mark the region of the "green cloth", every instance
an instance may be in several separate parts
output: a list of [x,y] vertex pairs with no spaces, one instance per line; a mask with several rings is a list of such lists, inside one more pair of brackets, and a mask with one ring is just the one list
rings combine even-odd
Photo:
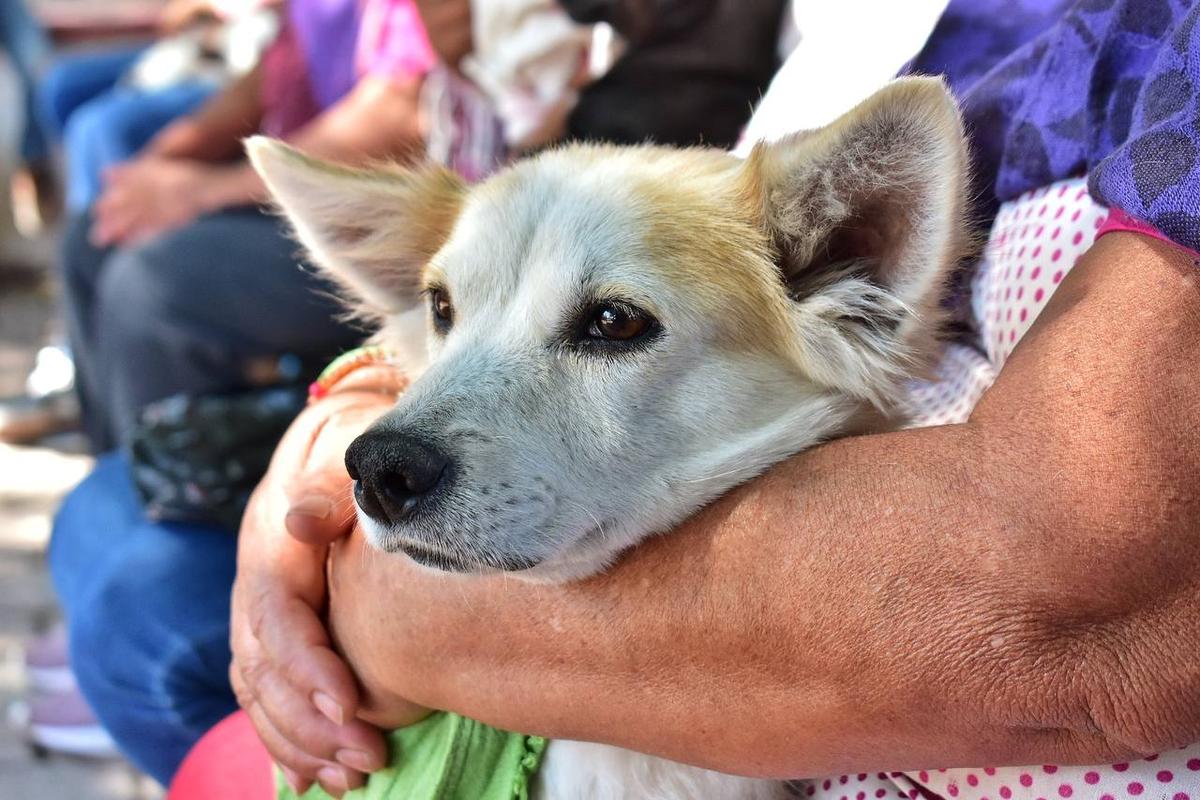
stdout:
[[[532,779],[538,768],[547,742],[543,738],[506,732],[452,713],[438,712],[417,724],[389,733],[390,763],[388,767],[370,776],[365,786],[346,795],[347,800],[528,800]],[[296,800],[296,796],[276,770],[277,800]],[[329,795],[315,785],[301,797],[305,800],[329,800]]]

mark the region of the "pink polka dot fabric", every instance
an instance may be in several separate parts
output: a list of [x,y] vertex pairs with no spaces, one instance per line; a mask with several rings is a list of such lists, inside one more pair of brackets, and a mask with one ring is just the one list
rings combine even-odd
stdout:
[[817,800],[881,800],[885,798],[919,800],[1200,800],[1200,747],[1193,746],[1135,761],[1089,767],[1063,767],[1052,765],[1025,767],[958,769],[934,769],[904,772],[859,773],[801,782],[798,787],[799,797]]
[[982,263],[973,280],[971,288],[972,310],[987,357],[998,371],[1029,328],[1078,258],[1089,249],[1108,214],[1107,209],[1093,202],[1087,193],[1086,179],[1081,178],[1061,182],[1029,192],[1004,205],[994,221]]
[[[1027,193],[1003,205],[990,232],[989,239],[971,284],[971,313],[977,340],[948,345],[931,381],[914,382],[910,387],[910,413],[914,427],[964,422],[1076,261],[1093,243],[1108,214],[1088,196],[1084,177],[1057,183]],[[801,782],[799,796],[816,800],[881,800],[898,798],[940,800],[1200,800],[1200,748],[1200,744],[1133,762],[1087,767],[1051,766],[925,770],[847,775]]]
[[1084,177],[1055,183],[1026,193],[1001,207],[971,284],[971,314],[978,336],[976,341],[949,345],[931,381],[915,382],[910,388],[910,417],[916,427],[964,422],[1077,259],[1090,248],[1108,212],[1089,198]]

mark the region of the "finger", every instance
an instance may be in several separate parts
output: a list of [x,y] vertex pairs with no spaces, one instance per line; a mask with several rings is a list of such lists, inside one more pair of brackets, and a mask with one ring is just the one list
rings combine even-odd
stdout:
[[254,627],[253,632],[262,651],[264,661],[270,664],[283,665],[288,681],[306,697],[313,698],[314,707],[333,721],[340,724],[353,717],[358,711],[359,697],[357,685],[350,670],[331,648],[327,633],[315,613],[301,601],[289,598],[278,606],[281,611],[267,616],[273,623]]
[[339,797],[347,791],[361,786],[366,782],[363,774],[335,763],[322,761],[299,750],[277,731],[258,705],[253,705],[246,710],[264,746],[278,766],[294,777],[299,785],[309,786],[315,779],[327,793]]
[[318,772],[329,766],[337,766],[302,751],[280,733],[258,704],[253,703],[245,709],[261,740],[275,762],[281,766],[290,770],[303,779],[316,780]]
[[279,765],[279,767],[284,776],[285,780],[294,793],[298,795],[304,795],[312,785],[313,781],[304,778],[289,768]]
[[353,501],[351,484],[346,476],[335,488],[330,487],[327,480],[314,481],[312,486],[299,488],[289,507],[284,522],[288,534],[304,544],[322,547],[337,541],[350,533],[356,521],[356,508]]
[[323,760],[338,762],[350,769],[368,774],[386,765],[386,748],[380,733],[363,722],[353,719],[342,725],[335,724],[315,709],[308,697],[301,694],[277,671],[262,676],[257,685],[257,704],[279,732],[300,750]]
[[120,242],[127,238],[131,229],[136,223],[138,216],[138,209],[127,202],[127,194],[123,192],[115,192],[110,195],[109,203],[101,212],[98,222],[99,229],[107,245]]

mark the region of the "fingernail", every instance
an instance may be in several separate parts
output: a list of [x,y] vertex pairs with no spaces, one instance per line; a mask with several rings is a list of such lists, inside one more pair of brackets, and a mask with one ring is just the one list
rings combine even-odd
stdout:
[[317,779],[325,789],[331,793],[342,794],[349,790],[349,782],[343,770],[337,767],[330,766],[321,768],[317,774]]
[[319,519],[325,519],[329,517],[333,509],[332,502],[327,496],[313,495],[302,498],[290,506],[287,513]]
[[319,691],[315,691],[312,695],[312,701],[315,707],[325,716],[334,723],[340,726],[345,724],[345,716],[343,708],[330,696],[323,692]]
[[351,749],[341,749],[336,752],[335,759],[340,763],[350,768],[363,773],[371,773],[380,767],[369,754],[363,751]]

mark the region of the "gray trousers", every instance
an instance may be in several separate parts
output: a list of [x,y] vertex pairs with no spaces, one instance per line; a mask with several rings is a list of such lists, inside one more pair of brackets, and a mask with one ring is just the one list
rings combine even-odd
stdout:
[[327,359],[362,340],[364,334],[338,320],[341,308],[331,294],[331,286],[299,262],[297,245],[287,237],[281,221],[252,208],[214,214],[134,248],[98,249],[88,241],[89,217],[72,218],[65,233],[62,258],[66,320],[77,371],[77,382],[87,432],[97,453],[127,444],[140,412],[149,403],[178,393],[203,394],[231,392],[248,388],[247,368],[252,361],[291,354],[311,363]]

